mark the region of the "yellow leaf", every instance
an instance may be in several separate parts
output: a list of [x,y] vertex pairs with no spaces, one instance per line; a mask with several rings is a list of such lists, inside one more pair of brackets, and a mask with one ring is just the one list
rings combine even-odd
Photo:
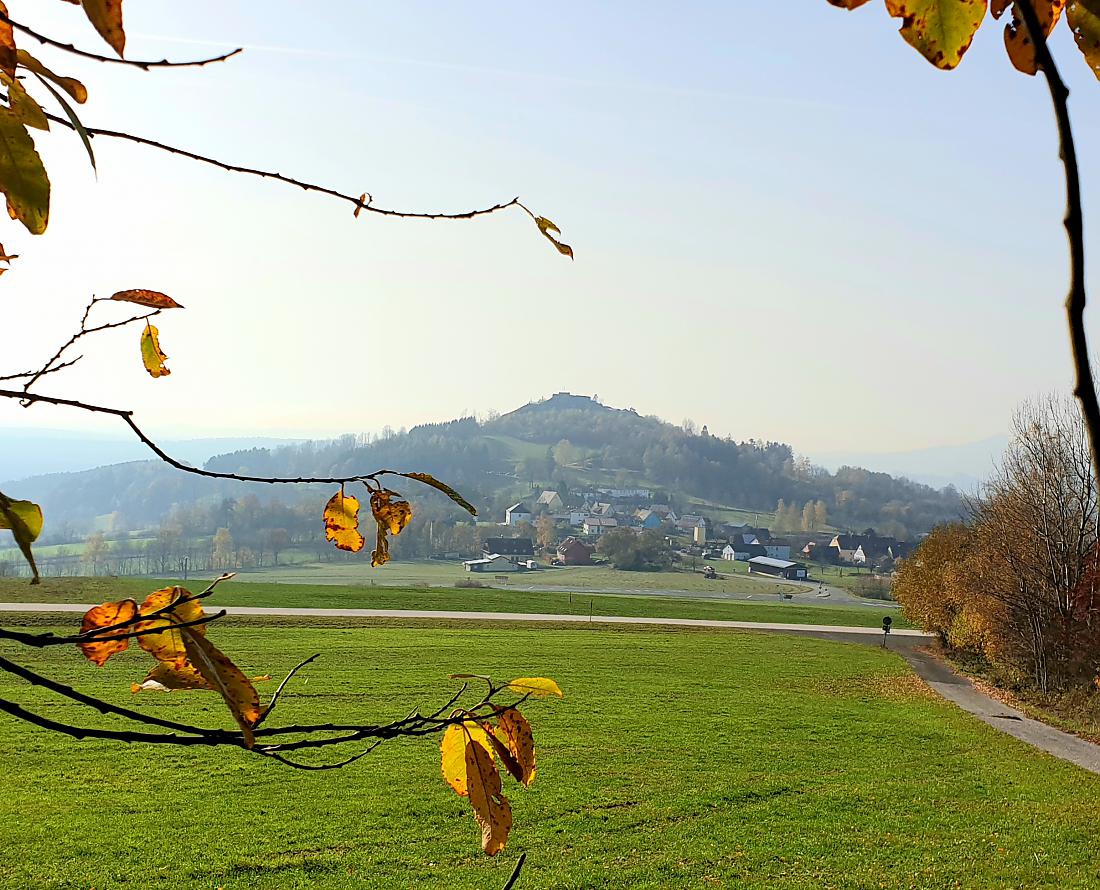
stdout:
[[510,682],[506,688],[520,694],[527,694],[537,697],[547,697],[553,695],[563,699],[563,694],[556,682],[547,678],[519,678]]
[[377,524],[376,547],[372,554],[372,566],[380,566],[389,561],[389,546],[386,534],[398,535],[412,518],[412,508],[405,500],[393,500],[398,494],[386,489],[371,492],[370,503],[372,512]]
[[[1004,37],[1007,53],[1015,68],[1025,74],[1034,75],[1038,72],[1035,50],[1026,26],[1015,7],[1011,21],[1005,25]],[[1060,18],[1066,0],[1032,0],[1034,8],[1045,36],[1049,36]]]
[[498,739],[505,745],[518,769],[518,773],[510,768],[504,757],[500,757],[512,775],[526,787],[530,786],[536,775],[536,761],[533,735],[529,722],[516,708],[498,709],[498,725],[494,728],[493,737]]
[[[201,619],[205,614],[200,601],[192,599],[189,591],[182,587],[174,586],[160,589],[149,595],[139,608],[139,614],[144,617],[176,603],[174,607],[155,619],[140,622],[135,629],[142,630],[151,630],[158,627],[163,628],[162,632],[145,634],[137,637],[140,646],[157,660],[182,671],[187,666],[187,655],[181,632],[175,625]],[[205,634],[206,626],[202,624],[190,628],[200,634]]]
[[78,104],[86,103],[88,95],[87,90],[83,84],[75,78],[58,75],[44,65],[38,60],[20,48],[17,52],[17,61],[19,65],[58,85],[74,99]]
[[459,796],[468,796],[468,783],[465,756],[466,744],[471,741],[481,746],[491,754],[492,750],[491,742],[485,730],[474,721],[464,721],[464,723],[449,726],[445,732],[441,741],[441,767],[444,778]]
[[170,375],[170,370],[163,364],[167,357],[160,347],[157,328],[147,322],[146,326],[142,331],[140,343],[141,353],[143,363],[150,376],[157,378]]
[[43,516],[41,508],[33,502],[22,500],[13,500],[0,493],[0,529],[9,529],[32,571],[31,584],[39,584],[39,574],[31,546],[41,532],[43,525]]
[[8,76],[4,73],[0,73],[0,78],[8,90],[9,107],[18,120],[25,125],[38,129],[49,131],[49,122],[43,110],[36,100],[28,94],[20,81]]
[[6,196],[10,218],[20,221],[33,234],[41,234],[47,229],[50,200],[50,183],[41,159],[25,126],[11,109],[0,108],[0,189]]
[[141,684],[131,684],[131,693],[144,691],[203,690],[213,690],[213,686],[200,674],[190,662],[185,660],[183,665],[174,667],[160,661],[149,672]]
[[[110,627],[130,621],[138,615],[136,602],[130,598],[116,602],[109,602],[89,609],[83,616],[80,633],[85,633],[93,629]],[[102,666],[111,656],[128,649],[129,639],[124,637],[120,639],[98,641],[92,640],[77,644],[84,656],[98,666]]]
[[111,300],[129,302],[151,308],[161,309],[184,308],[170,297],[160,292],[143,289],[133,289],[117,292],[111,296]]
[[119,56],[123,56],[126,38],[123,27],[122,12],[122,0],[82,0],[82,5],[87,17],[100,35],[115,51]]
[[417,472],[399,474],[407,478],[422,482],[440,491],[449,497],[453,501],[472,515],[477,516],[477,510],[464,498],[459,493],[449,486],[439,481],[429,474]]
[[540,231],[557,249],[561,254],[566,255],[573,259],[574,257],[572,248],[568,245],[561,242],[550,233],[553,232],[561,235],[560,230],[553,222],[546,218],[541,216],[534,219]]
[[987,0],[886,0],[886,8],[891,16],[902,19],[901,36],[937,68],[948,70],[956,67],[970,46],[986,12]]
[[251,748],[254,742],[252,728],[262,715],[257,692],[243,672],[227,657],[194,628],[181,628],[187,657],[199,674],[221,694],[244,736],[246,747]]
[[468,785],[468,794],[475,817],[482,830],[482,850],[492,857],[504,849],[512,824],[512,814],[509,802],[502,792],[501,780],[492,755],[481,745],[471,741],[465,747],[465,760]]
[[1078,47],[1095,76],[1100,80],[1100,0],[1070,0],[1067,7],[1067,22],[1073,32]]
[[345,495],[342,487],[327,503],[323,512],[326,540],[332,541],[338,549],[357,553],[363,548],[365,540],[358,530],[359,501],[355,497]]

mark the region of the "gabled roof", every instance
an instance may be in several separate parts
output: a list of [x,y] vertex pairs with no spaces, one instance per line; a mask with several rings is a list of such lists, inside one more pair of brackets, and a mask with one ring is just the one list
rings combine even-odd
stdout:
[[515,512],[522,513],[531,513],[530,509],[522,502],[514,504],[506,509],[506,513],[511,513]]
[[558,492],[553,490],[544,490],[540,495],[537,501],[538,504],[550,504],[556,499],[560,500],[560,496]]

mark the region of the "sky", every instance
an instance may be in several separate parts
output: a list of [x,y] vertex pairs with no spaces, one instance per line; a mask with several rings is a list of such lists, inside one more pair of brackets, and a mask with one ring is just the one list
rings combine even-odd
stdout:
[[[137,327],[81,341],[79,366],[41,381],[37,391],[132,409],[153,436],[276,435],[323,437],[506,410],[564,389],[676,422],[690,417],[716,434],[791,442],[799,453],[900,451],[976,441],[1004,433],[1020,400],[1072,387],[1063,309],[1067,278],[1061,169],[1045,84],[1012,70],[1002,47],[1003,24],[988,20],[957,72],[938,72],[904,43],[878,1],[848,13],[819,0],[800,2],[461,4],[353,2],[243,4],[147,0],[127,3],[128,56],[185,58],[244,45],[243,55],[209,68],[148,72],[80,60],[20,40],[55,70],[82,78],[92,96],[79,112],[86,125],[126,130],[233,162],[278,171],[401,209],[461,211],[519,197],[558,225],[577,259],[561,258],[518,209],[469,222],[422,222],[352,215],[350,205],[269,181],[222,172],[137,146],[96,139],[97,175],[71,132],[34,134],[54,183],[50,228],[36,239],[11,223],[0,238],[20,258],[0,282],[3,369],[38,366],[74,330],[88,297],[137,286],[167,292],[187,307],[157,320],[172,376],[154,381],[140,368]],[[1100,170],[1100,86],[1062,26],[1051,43],[1069,85],[1084,187],[1088,237]],[[73,5],[9,0],[10,12],[67,41],[109,53]],[[110,424],[64,408],[0,406],[0,425],[111,430]],[[99,320],[119,318],[124,307],[106,305]]]

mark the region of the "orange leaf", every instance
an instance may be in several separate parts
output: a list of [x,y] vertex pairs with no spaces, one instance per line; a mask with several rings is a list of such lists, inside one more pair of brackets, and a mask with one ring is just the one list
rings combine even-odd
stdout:
[[529,722],[516,708],[498,709],[498,725],[495,729],[494,736],[503,742],[520,768],[520,776],[510,769],[510,773],[527,788],[532,784],[536,773],[536,761],[533,735]]
[[[0,22],[0,69],[10,77],[14,79],[16,63],[16,47],[13,28],[8,22]],[[0,10],[6,18],[9,15],[6,5],[0,0]]]
[[[1012,20],[1006,24],[1004,34],[1005,47],[1009,57],[1015,68],[1025,74],[1035,75],[1038,70],[1035,49],[1026,25],[1019,15],[1018,11],[1014,6]],[[1049,36],[1061,16],[1066,0],[1032,0],[1033,6],[1045,36]],[[997,16],[996,3],[993,12]]]
[[[82,618],[81,634],[95,629],[109,627],[129,621],[138,615],[137,603],[132,598],[116,602],[109,602],[89,609]],[[95,639],[77,644],[84,656],[98,666],[102,666],[111,656],[128,648],[129,638],[97,641]]]
[[163,364],[167,357],[160,347],[157,328],[147,322],[146,327],[142,330],[140,345],[143,364],[150,375],[155,378],[167,376],[172,372]]
[[338,549],[357,553],[363,548],[365,540],[358,530],[359,501],[355,497],[345,495],[342,487],[327,503],[323,512],[326,540],[332,541]]
[[115,51],[119,56],[123,56],[126,38],[123,27],[122,12],[122,0],[82,0],[82,5],[87,17],[100,35]]
[[215,689],[195,668],[190,662],[185,660],[182,665],[172,666],[163,662],[158,662],[149,672],[141,684],[131,684],[131,693],[145,691],[204,690]]
[[372,513],[377,523],[376,548],[372,553],[372,566],[380,566],[389,561],[389,544],[386,535],[387,531],[393,535],[399,534],[407,524],[412,515],[411,506],[405,500],[391,500],[400,495],[387,489],[371,492],[370,502]]
[[20,49],[17,53],[17,60],[18,64],[30,71],[53,82],[64,90],[79,104],[84,104],[87,100],[88,95],[86,87],[78,80],[74,78],[58,75],[24,50]]
[[197,628],[181,628],[187,657],[201,676],[221,694],[244,736],[247,748],[252,748],[254,741],[252,728],[262,715],[257,692],[249,680],[240,669],[201,634],[195,632]]
[[[150,630],[156,627],[164,628],[163,632],[146,634],[137,637],[140,646],[159,661],[178,669],[183,669],[187,664],[187,656],[181,632],[175,625],[201,619],[205,614],[200,601],[192,599],[189,591],[182,587],[174,586],[161,589],[150,594],[138,609],[142,616],[149,615],[177,602],[175,607],[154,619],[140,622],[136,629]],[[195,625],[192,630],[204,635],[206,630],[205,625]]]
[[152,308],[161,309],[184,308],[170,297],[157,291],[142,289],[132,289],[114,293],[110,299],[116,301],[125,301]]
[[512,814],[509,801],[502,793],[501,779],[492,755],[480,744],[469,740],[465,749],[465,763],[468,782],[468,793],[475,817],[482,830],[482,849],[492,857],[504,849],[512,823]]

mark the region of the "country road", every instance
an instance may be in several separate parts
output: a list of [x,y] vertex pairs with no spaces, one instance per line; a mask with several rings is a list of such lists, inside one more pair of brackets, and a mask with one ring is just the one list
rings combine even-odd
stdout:
[[[328,608],[286,608],[225,606],[226,614],[244,616],[372,618],[492,622],[518,622],[549,625],[631,625],[726,629],[793,634],[835,641],[873,645],[882,644],[883,634],[879,628],[766,622],[623,616],[596,616],[494,612]],[[889,634],[886,645],[905,659],[919,676],[937,693],[991,726],[1024,742],[1100,775],[1100,746],[1032,719],[977,689],[969,679],[956,673],[927,650],[936,637],[918,630],[896,629]],[[0,613],[82,613],[95,604],[48,603],[0,603]]]

